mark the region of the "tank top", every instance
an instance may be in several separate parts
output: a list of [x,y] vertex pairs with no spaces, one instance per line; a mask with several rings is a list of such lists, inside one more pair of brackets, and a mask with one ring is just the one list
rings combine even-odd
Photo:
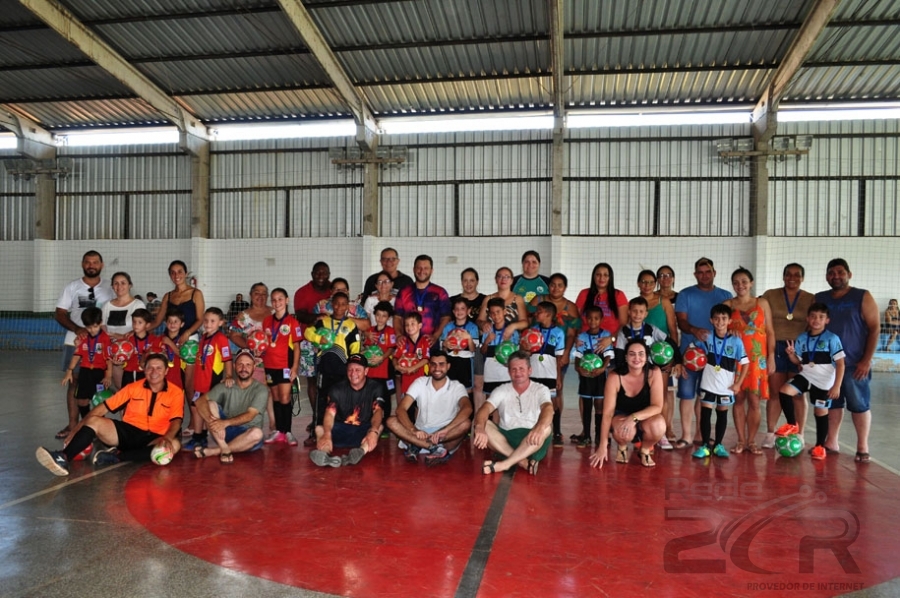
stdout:
[[637,395],[632,397],[628,396],[621,382],[621,376],[619,380],[619,388],[617,392],[616,404],[615,411],[630,414],[635,413],[650,406],[651,402],[650,397],[649,370],[645,367],[644,374],[644,383]]
[[197,312],[196,305],[194,302],[194,295],[197,290],[193,288],[190,299],[180,304],[175,304],[170,299],[169,304],[171,306],[177,307],[181,310],[184,317],[184,323],[181,329],[182,332],[190,328],[197,320]]
[[853,368],[857,365],[864,355],[868,338],[868,328],[862,316],[862,303],[866,290],[852,287],[847,294],[840,298],[836,299],[832,297],[831,291],[823,291],[815,295],[816,301],[823,303],[829,307],[830,319],[826,329],[838,336],[844,349],[846,365],[848,369]]
[[645,322],[652,325],[666,333],[667,335],[671,335],[671,331],[668,330],[668,322],[664,308],[660,299],[659,303],[648,311],[647,317],[645,318]]

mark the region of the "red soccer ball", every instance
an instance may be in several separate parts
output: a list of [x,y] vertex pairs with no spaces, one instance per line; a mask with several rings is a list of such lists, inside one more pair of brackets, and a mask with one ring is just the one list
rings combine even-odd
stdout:
[[455,351],[468,350],[469,346],[469,341],[464,330],[457,328],[448,335],[445,341],[446,346],[449,351]]
[[697,347],[692,345],[685,352],[683,358],[684,367],[692,371],[700,371],[707,365],[707,356],[705,351]]
[[544,343],[544,338],[540,331],[533,329],[529,329],[522,334],[520,338],[520,347],[527,352],[534,353],[540,351]]
[[135,348],[133,342],[126,340],[120,340],[118,341],[113,341],[110,346],[110,355],[114,363],[122,364],[129,360],[135,353]]
[[406,368],[411,368],[416,364],[418,360],[411,356],[404,355],[399,358],[397,364],[399,367]]
[[260,329],[249,334],[246,340],[248,348],[258,357],[265,353],[269,345],[268,337],[266,333]]

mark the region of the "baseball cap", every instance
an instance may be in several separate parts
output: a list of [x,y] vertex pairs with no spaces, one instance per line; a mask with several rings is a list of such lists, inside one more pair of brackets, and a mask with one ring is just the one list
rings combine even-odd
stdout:
[[347,364],[356,364],[360,365],[365,368],[369,367],[368,366],[368,362],[365,356],[361,354],[352,354],[348,359]]

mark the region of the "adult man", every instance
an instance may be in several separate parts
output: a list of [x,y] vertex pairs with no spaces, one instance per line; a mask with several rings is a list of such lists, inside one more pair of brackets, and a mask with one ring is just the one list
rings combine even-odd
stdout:
[[[37,460],[56,476],[65,476],[69,475],[69,462],[97,439],[109,447],[94,451],[92,460],[95,465],[115,463],[121,460],[141,460],[149,458],[151,448],[159,446],[164,447],[175,455],[181,448],[180,440],[184,406],[184,393],[182,389],[167,383],[166,378],[168,360],[165,355],[154,353],[146,357],[144,368],[145,379],[131,383],[113,396],[95,407],[72,431],[65,440],[65,448],[60,451],[52,451],[40,446],[36,452]],[[124,413],[121,421],[105,417],[107,413],[116,412],[124,408]]]
[[522,268],[522,274],[516,276],[513,281],[512,286],[513,292],[523,297],[526,305],[530,313],[534,313],[536,306],[531,306],[531,301],[537,296],[544,296],[549,293],[550,281],[547,277],[540,274],[541,259],[539,253],[533,250],[529,250],[524,253],[521,260]]
[[[414,281],[410,276],[399,271],[399,259],[398,252],[393,248],[388,247],[382,250],[380,258],[380,262],[383,271],[389,275],[393,282],[393,291],[395,295],[408,286],[412,285]],[[376,272],[368,277],[365,282],[362,295],[363,299],[367,298],[377,291],[376,285],[379,272]]]
[[198,399],[195,404],[199,414],[206,423],[211,436],[217,446],[205,448],[201,445],[195,446],[194,453],[198,459],[218,455],[221,463],[233,463],[233,453],[259,450],[263,444],[263,414],[267,408],[268,388],[254,379],[255,358],[249,350],[243,349],[233,358],[236,380],[231,388],[224,384],[218,384]]
[[[316,262],[313,267],[311,274],[311,281],[297,290],[294,295],[293,302],[295,316],[301,325],[301,334],[305,331],[306,327],[314,323],[319,316],[313,312],[315,307],[320,301],[328,300],[331,296],[330,269],[326,262]],[[317,347],[305,339],[300,341],[300,350],[301,354],[298,375],[306,378],[307,393],[311,408],[315,412],[317,396],[316,373],[316,361]],[[311,446],[316,443],[313,430],[310,426],[309,436],[304,443],[305,446]]]
[[161,306],[161,302],[156,293],[151,291],[146,293],[147,302],[146,303],[146,307],[154,318],[159,310]]
[[422,317],[422,334],[428,337],[428,343],[432,346],[437,342],[445,326],[450,322],[451,312],[448,292],[442,287],[430,282],[433,271],[433,259],[427,255],[420,255],[415,258],[414,267],[415,284],[405,287],[398,295],[394,307],[395,311],[394,328],[399,331],[403,330],[403,318],[407,313],[418,312]]
[[[113,299],[115,295],[108,280],[102,279],[103,259],[99,252],[91,250],[84,254],[81,262],[83,276],[67,284],[57,302],[55,312],[55,319],[66,331],[63,354],[63,371],[68,368],[75,349],[75,340],[77,336],[86,334],[81,318],[83,311],[89,307],[98,307],[102,304]],[[68,425],[56,434],[56,438],[65,438],[78,423],[79,411],[74,397],[77,384],[78,367],[75,369],[72,383],[68,385],[66,397],[68,416]],[[86,407],[81,414],[82,418],[88,412]]]
[[[544,385],[531,381],[530,355],[522,351],[518,351],[509,356],[508,369],[511,381],[495,389],[476,414],[474,425],[474,447],[481,449],[488,447],[507,458],[501,461],[484,460],[482,472],[488,474],[505,471],[517,465],[526,469],[531,475],[536,475],[539,463],[545,456],[550,443],[553,408],[549,389]],[[500,413],[499,426],[488,420],[495,409]]]
[[[316,465],[336,467],[348,464],[355,465],[369,452],[375,449],[382,427],[383,419],[384,385],[379,381],[366,379],[368,365],[366,358],[360,354],[353,354],[347,360],[347,379],[336,384],[329,389],[327,406],[323,423],[315,428],[317,448],[310,453],[310,458]],[[334,448],[351,447],[349,452],[344,458],[331,454]]]
[[238,293],[235,297],[235,300],[231,302],[226,317],[227,322],[233,322],[241,312],[249,308],[250,307],[250,303],[244,300],[242,294]]
[[[437,350],[431,354],[429,361],[430,375],[416,379],[410,386],[400,402],[396,414],[388,418],[386,424],[389,429],[408,446],[406,455],[408,460],[416,462],[421,449],[427,450],[425,461],[428,466],[446,462],[457,449],[469,431],[469,418],[473,410],[465,386],[446,377],[450,366],[446,353]],[[415,424],[411,421],[407,411],[416,403],[418,414]]]
[[857,449],[855,460],[859,463],[869,463],[868,440],[871,422],[870,397],[871,362],[877,347],[880,330],[880,314],[874,298],[868,291],[850,286],[852,275],[847,262],[841,258],[834,258],[827,264],[826,279],[832,290],[816,293],[815,300],[828,306],[830,313],[830,321],[826,328],[839,337],[844,349],[846,373],[842,381],[840,398],[832,403],[829,413],[829,434],[825,444],[827,450],[838,452],[839,448],[838,434],[843,417],[843,402],[851,413],[852,420],[857,433]]
[[[682,333],[680,346],[682,353],[695,341],[706,341],[711,332],[710,311],[713,306],[731,298],[731,293],[714,285],[716,273],[712,259],[703,257],[695,262],[694,274],[697,284],[684,289],[678,294],[675,309],[678,326]],[[695,372],[685,369],[684,375],[678,382],[679,409],[682,423],[682,437],[674,443],[674,447],[679,449],[691,446],[694,432],[692,418],[702,372]]]

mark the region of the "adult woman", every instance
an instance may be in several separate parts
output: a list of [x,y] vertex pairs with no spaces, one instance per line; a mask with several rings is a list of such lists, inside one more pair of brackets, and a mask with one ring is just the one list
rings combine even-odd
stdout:
[[674,289],[675,276],[674,271],[669,265],[663,265],[657,269],[656,276],[659,288],[658,291],[660,297],[667,298],[674,307],[678,294]]
[[[268,305],[269,292],[267,286],[261,282],[257,282],[250,288],[250,307],[239,313],[233,321],[228,334],[230,340],[240,348],[248,348],[246,340],[251,333],[262,330],[264,321],[273,311]],[[262,361],[259,357],[255,357],[254,379],[265,385],[266,381],[265,371],[262,366]],[[274,414],[272,404],[272,397],[270,392],[268,401],[267,414],[269,418],[270,431],[274,431]]]
[[[658,286],[657,295],[662,299],[667,299],[672,307],[674,312],[674,307],[678,294],[674,289],[675,274],[673,269],[667,265],[663,265],[658,268],[655,276]],[[673,424],[676,378],[670,378],[669,390],[666,394],[666,401],[663,414],[666,422],[666,437],[669,442],[675,441],[676,437]],[[674,326],[666,322],[669,329],[669,334],[674,338],[680,339],[680,331],[677,327],[677,319]]]
[[897,299],[891,299],[887,308],[884,314],[884,323],[882,327],[882,332],[889,333],[890,335],[885,345],[885,349],[889,351],[893,342],[900,332],[900,308]]
[[616,463],[628,463],[627,445],[639,434],[642,442],[640,453],[641,464],[646,467],[656,466],[651,455],[652,448],[665,433],[665,423],[661,414],[664,400],[665,382],[659,369],[649,364],[644,339],[628,339],[625,348],[626,367],[609,374],[606,382],[602,421],[598,446],[590,458],[591,466],[601,468],[608,457],[608,443],[610,429],[617,444]]
[[[349,301],[348,317],[354,321],[358,329],[363,332],[370,328],[370,322],[369,317],[360,301],[355,299]],[[331,285],[331,295],[332,297],[339,292],[343,293],[350,297],[349,284],[346,279],[338,277],[332,280]],[[313,313],[331,315],[333,311],[330,297],[329,299],[320,301],[313,309]]]
[[[793,342],[806,328],[806,322],[809,308],[815,301],[814,295],[800,288],[806,272],[801,264],[791,263],[783,268],[783,287],[766,291],[762,296],[769,303],[772,316],[771,320],[775,338],[774,371],[770,370],[769,387],[772,392],[777,392],[798,370],[790,361],[786,352],[788,341]],[[767,405],[767,434],[762,446],[766,448],[774,448],[775,432],[781,409],[781,402],[770,400]],[[801,437],[805,426],[807,401],[800,395],[794,399],[787,398],[794,406]]]
[[760,401],[769,401],[769,386],[768,375],[774,368],[775,337],[771,310],[767,299],[754,297],[750,292],[754,281],[752,273],[745,268],[740,267],[732,273],[732,282],[735,293],[735,297],[724,302],[732,309],[732,321],[729,329],[731,333],[741,337],[749,361],[747,374],[744,378],[740,391],[735,398],[734,409],[734,419],[738,437],[737,443],[731,451],[737,454],[742,453],[745,447],[752,453],[757,455],[762,453],[755,440],[760,423]]
[[176,344],[180,346],[198,331],[202,323],[201,319],[197,314],[203,314],[206,309],[203,292],[191,286],[188,280],[188,271],[185,263],[180,260],[175,260],[170,263],[168,270],[170,279],[176,287],[172,290],[166,293],[163,297],[160,308],[150,329],[155,329],[164,321],[166,312],[170,306],[179,307],[184,317],[184,322],[181,334]]
[[375,326],[374,308],[379,302],[384,301],[390,303],[393,307],[396,297],[393,291],[393,281],[390,276],[386,271],[380,271],[376,276],[375,284],[376,288],[376,292],[365,299],[363,307],[368,317],[371,326]]
[[469,319],[474,322],[478,320],[480,311],[486,296],[478,291],[479,275],[477,271],[471,267],[464,269],[461,273],[461,282],[462,292],[450,298],[451,307],[457,299],[464,299],[468,305],[469,309]]
[[520,330],[527,327],[527,310],[523,298],[512,291],[513,272],[509,267],[501,267],[496,271],[495,278],[498,291],[485,297],[479,310],[478,323],[484,332],[489,331],[491,325],[488,321],[487,312],[488,301],[496,297],[503,299],[506,313],[505,318],[507,325],[504,331],[504,338],[509,338],[515,330]]
[[[131,296],[132,282],[131,277],[126,272],[116,272],[111,279],[111,285],[116,296],[108,302],[102,305],[101,309],[103,316],[103,327],[113,341],[122,339],[132,333],[132,325],[131,316],[135,310],[146,307],[142,301]],[[123,368],[122,364],[113,364],[113,383],[115,388],[121,388],[122,384]]]
[[522,274],[516,276],[513,281],[512,288],[515,293],[522,296],[528,307],[530,313],[534,313],[537,304],[532,302],[536,296],[549,294],[549,279],[539,273],[541,261],[538,251],[530,250],[524,253],[521,260],[522,268]]
[[[575,301],[581,315],[586,307],[592,305],[600,307],[603,312],[603,318],[600,327],[615,337],[621,326],[627,323],[628,313],[628,300],[623,292],[615,288],[613,268],[607,263],[599,263],[593,268],[590,287],[581,291]],[[582,323],[582,331],[587,329]]]

